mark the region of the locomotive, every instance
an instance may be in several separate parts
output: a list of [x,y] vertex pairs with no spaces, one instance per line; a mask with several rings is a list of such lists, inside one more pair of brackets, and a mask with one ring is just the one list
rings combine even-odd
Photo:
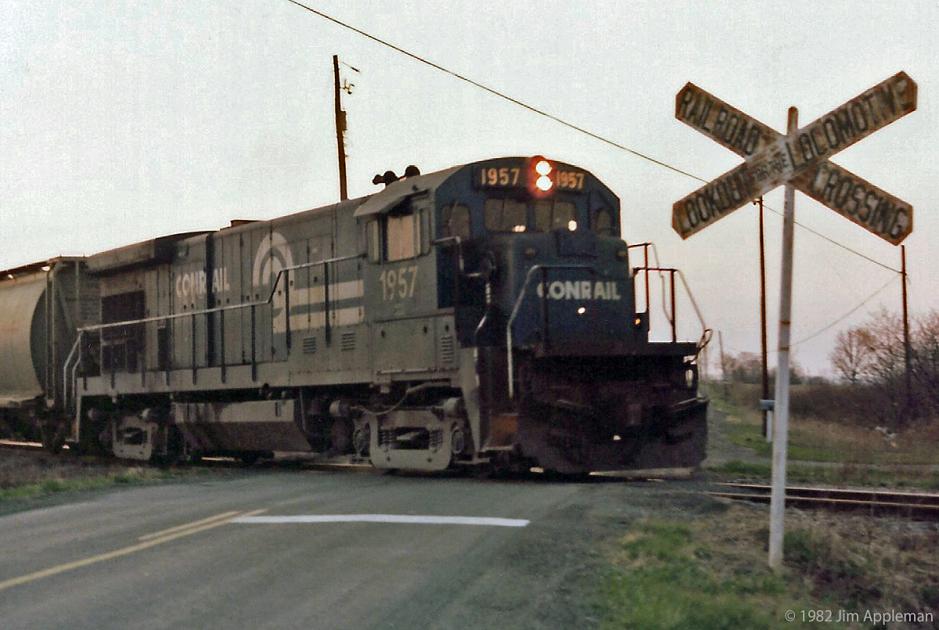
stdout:
[[699,395],[696,359],[703,342],[650,341],[647,279],[645,310],[637,310],[636,280],[649,267],[630,269],[630,248],[621,237],[619,198],[584,168],[537,156],[489,159],[422,175],[411,166],[400,179],[390,172],[376,179],[385,189],[369,196],[266,221],[235,221],[226,229],[166,236],[85,257],[58,258],[4,272],[0,278],[0,421],[9,431],[34,432],[48,448],[105,453],[130,460],[173,461],[220,454],[250,461],[277,452],[306,452],[330,461],[352,460],[387,469],[441,470],[453,467],[542,468],[563,473],[697,466],[705,456],[707,399]]

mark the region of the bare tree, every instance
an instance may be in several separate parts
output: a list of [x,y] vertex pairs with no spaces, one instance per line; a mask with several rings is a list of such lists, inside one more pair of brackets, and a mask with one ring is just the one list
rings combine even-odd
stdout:
[[917,392],[921,403],[928,405],[935,411],[939,411],[939,311],[934,310],[918,321],[912,339],[912,371]]
[[874,343],[870,331],[863,327],[858,327],[839,332],[835,347],[830,356],[831,364],[842,378],[852,384],[857,384],[862,377],[870,372]]

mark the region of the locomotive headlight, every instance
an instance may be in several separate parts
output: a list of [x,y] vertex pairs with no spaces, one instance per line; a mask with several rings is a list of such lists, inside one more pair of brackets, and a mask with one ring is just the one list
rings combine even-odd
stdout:
[[536,194],[544,194],[550,192],[555,187],[555,183],[553,175],[555,169],[551,162],[541,156],[534,156],[529,163],[529,181],[533,191]]

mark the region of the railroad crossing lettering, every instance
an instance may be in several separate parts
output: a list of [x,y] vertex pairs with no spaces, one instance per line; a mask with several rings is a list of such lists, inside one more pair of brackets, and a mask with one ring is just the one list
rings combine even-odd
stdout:
[[675,117],[745,158],[745,162],[688,195],[673,205],[673,227],[682,237],[686,238],[783,183],[790,182],[798,189],[864,228],[894,244],[901,242],[912,230],[912,207],[847,170],[828,161],[829,157],[916,109],[917,85],[909,76],[900,72],[817,119],[788,137],[724,102],[691,83],[686,84],[676,96]]
[[795,187],[822,204],[827,206],[851,221],[893,244],[899,244],[913,229],[913,208],[907,203],[880,189],[874,185],[830,161],[825,161],[809,172],[807,177],[803,174],[792,181]]

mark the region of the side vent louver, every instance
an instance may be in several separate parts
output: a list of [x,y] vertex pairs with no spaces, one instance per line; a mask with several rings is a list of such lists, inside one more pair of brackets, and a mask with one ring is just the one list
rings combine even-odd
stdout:
[[440,352],[440,362],[446,364],[453,364],[455,357],[455,352],[454,339],[452,335],[447,334],[442,336],[440,339],[440,344],[439,348]]
[[353,330],[348,332],[343,332],[341,336],[340,342],[340,346],[342,351],[351,351],[355,349],[356,345],[356,334]]
[[302,339],[302,352],[306,354],[312,354],[316,353],[317,349],[317,340],[315,336],[309,336]]

